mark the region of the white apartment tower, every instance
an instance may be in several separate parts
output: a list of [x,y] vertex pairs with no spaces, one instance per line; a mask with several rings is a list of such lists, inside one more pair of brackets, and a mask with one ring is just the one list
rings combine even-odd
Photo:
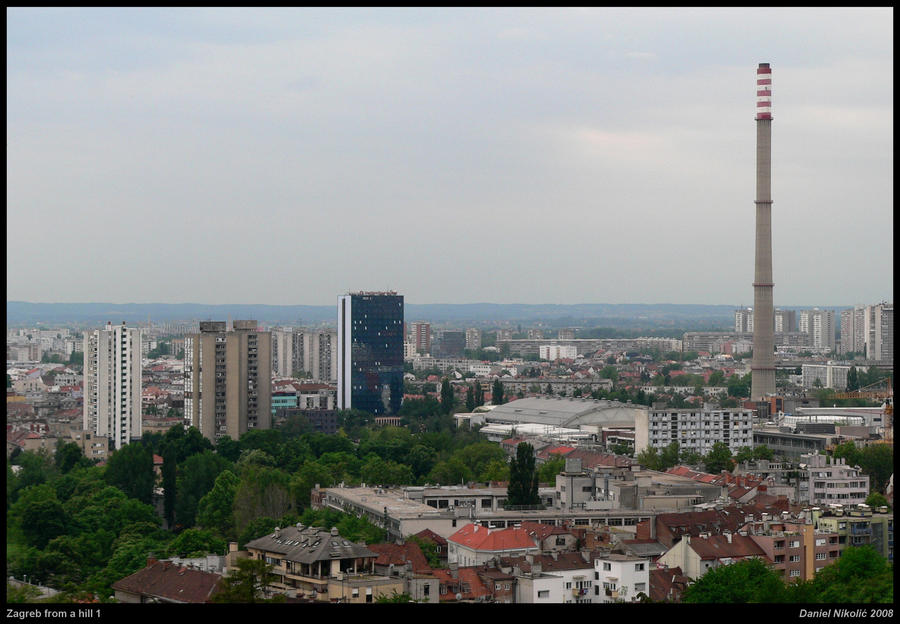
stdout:
[[809,335],[808,345],[814,349],[827,350],[833,350],[835,347],[835,316],[833,310],[822,310],[818,308],[812,308],[814,309],[801,311],[799,317],[799,331]]
[[741,309],[735,310],[734,315],[734,331],[737,333],[753,333],[753,308],[745,308]]
[[293,366],[293,330],[290,326],[289,327],[277,328],[271,330],[272,354],[272,373],[277,376],[288,377],[292,375],[294,371]]
[[867,306],[857,305],[853,309],[842,310],[840,320],[840,345],[842,354],[852,353],[865,353],[866,348],[865,319]]
[[337,380],[337,330],[299,328],[294,330],[292,341],[292,365],[293,371],[300,371],[308,373],[313,381],[322,382],[333,382]]
[[120,326],[112,326],[109,322],[106,328],[85,332],[83,345],[84,361],[84,372],[83,428],[96,436],[108,438],[115,450],[142,436],[142,375],[141,352],[142,334],[140,329],[126,327],[124,323]]
[[883,303],[867,307],[864,322],[864,332],[866,336],[866,359],[871,360],[893,360],[893,303]]

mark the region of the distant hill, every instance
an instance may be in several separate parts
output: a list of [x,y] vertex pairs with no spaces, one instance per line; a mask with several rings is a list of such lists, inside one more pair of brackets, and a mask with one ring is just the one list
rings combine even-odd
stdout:
[[[596,326],[601,323],[613,326],[677,326],[682,327],[731,326],[735,306],[723,305],[675,304],[507,304],[474,303],[470,304],[405,304],[405,319],[454,324],[540,322],[555,326]],[[315,325],[336,323],[336,306],[236,304],[232,305],[214,305],[190,303],[176,304],[149,303],[145,304],[121,303],[38,303],[7,301],[7,325],[16,325],[42,323],[99,325],[108,322],[133,324],[146,323],[148,318],[155,323],[172,321],[244,319],[257,320],[264,324]]]

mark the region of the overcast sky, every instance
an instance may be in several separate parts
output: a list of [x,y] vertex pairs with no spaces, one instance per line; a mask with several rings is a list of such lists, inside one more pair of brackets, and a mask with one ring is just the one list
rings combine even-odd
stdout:
[[752,306],[755,214],[755,71],[760,61],[773,67],[773,262],[775,306],[849,305],[893,300],[893,9],[592,9],[94,9],[7,9],[7,299],[40,302],[334,304],[338,294],[359,290],[397,290],[410,303],[690,303]]

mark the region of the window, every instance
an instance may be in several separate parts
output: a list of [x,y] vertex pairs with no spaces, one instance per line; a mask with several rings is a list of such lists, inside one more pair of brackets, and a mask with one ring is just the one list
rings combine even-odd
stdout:
[[826,553],[822,552],[823,553],[816,553],[815,558],[817,560],[825,560],[826,558]]
[[640,564],[635,564],[635,571],[643,571],[645,568],[645,564],[643,563],[638,563]]
[[610,571],[611,569],[611,564],[607,562],[604,562],[603,565],[603,570],[606,571]]
[[792,577],[799,577],[800,575],[800,571],[798,570],[791,570],[789,576]]
[[792,540],[790,543],[790,547],[793,548],[798,548],[800,545],[800,541],[798,540]]
[[800,560],[800,556],[798,555],[791,555],[790,558],[790,562],[799,562]]
[[635,592],[645,592],[646,590],[646,584],[644,583],[635,583],[634,590],[635,588]]
[[549,590],[539,590],[538,593],[538,598],[549,598],[549,594],[550,594]]

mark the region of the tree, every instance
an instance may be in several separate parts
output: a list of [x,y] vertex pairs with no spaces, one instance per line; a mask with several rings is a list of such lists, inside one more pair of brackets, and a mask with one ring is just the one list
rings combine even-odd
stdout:
[[484,406],[484,395],[482,386],[480,382],[476,380],[475,383],[474,393],[475,403],[475,407]]
[[871,507],[875,507],[888,506],[889,503],[885,496],[878,492],[871,492],[865,500],[865,504]]
[[449,378],[444,377],[441,382],[440,400],[442,411],[446,414],[450,414],[452,411],[454,403],[454,393]]
[[284,601],[284,595],[279,600],[267,598],[266,586],[276,578],[272,571],[272,566],[260,559],[241,558],[236,561],[237,568],[224,578],[222,591],[213,597],[212,601],[216,603],[254,603],[280,601]]
[[658,449],[655,447],[649,446],[637,454],[636,461],[643,467],[652,470],[660,470],[661,464],[661,460]]
[[858,372],[855,366],[851,366],[847,378],[847,383],[846,390],[849,392],[855,391],[859,389],[859,377]]
[[534,449],[530,444],[523,442],[517,446],[516,456],[510,459],[510,477],[507,494],[507,505],[515,506],[524,505],[536,505],[540,503],[540,499],[538,495],[538,476],[535,465]]
[[673,441],[666,446],[660,454],[660,471],[664,471],[679,464],[680,452],[680,448],[677,441]]
[[91,461],[83,455],[81,448],[73,442],[64,443],[60,440],[57,444],[57,448],[54,454],[54,464],[61,474],[65,474],[74,468],[79,467],[88,467],[92,465]]
[[168,551],[170,556],[186,558],[195,557],[204,557],[211,553],[223,553],[227,546],[225,540],[214,535],[211,531],[192,528],[180,533],[168,546]]
[[243,531],[253,519],[262,517],[279,518],[294,509],[294,500],[290,493],[290,477],[282,471],[271,467],[248,465],[242,470],[241,481],[235,493],[235,497],[233,506],[235,527],[239,533]]
[[208,492],[212,490],[219,474],[231,467],[231,462],[211,451],[207,450],[191,456],[179,464],[176,483],[175,516],[176,522],[184,528],[195,526],[198,503]]
[[870,476],[872,490],[883,492],[893,472],[893,446],[885,444],[873,444],[862,449],[861,455],[859,459],[859,465],[862,471]]
[[162,484],[164,496],[164,517],[168,527],[173,527],[175,520],[175,507],[177,492],[177,452],[173,443],[167,443],[163,450],[162,480]]
[[708,454],[702,459],[707,473],[718,474],[724,470],[731,471],[733,465],[731,452],[728,446],[722,442],[715,442]]
[[538,469],[538,480],[542,483],[555,483],[556,476],[565,470],[565,458],[561,455],[557,454],[553,454],[550,459],[544,462]]
[[126,445],[112,453],[107,462],[105,476],[106,482],[118,488],[130,498],[134,498],[144,503],[150,504],[155,480],[152,453],[139,442]]
[[502,384],[498,378],[494,380],[492,388],[492,405],[501,405],[504,401],[503,388]]
[[761,559],[755,558],[745,559],[732,564],[719,566],[708,571],[686,588],[682,596],[682,603],[780,603],[788,600],[787,591],[784,583],[776,572],[770,568]]
[[217,476],[213,488],[200,499],[197,508],[197,523],[204,528],[213,529],[223,536],[230,538],[234,537],[233,505],[235,494],[241,479],[230,470],[226,469]]
[[813,602],[822,603],[848,603],[852,604],[893,603],[893,570],[891,564],[870,546],[855,547],[849,546],[843,550],[840,559],[819,571],[812,582]]
[[473,386],[469,385],[466,392],[466,408],[467,412],[471,413],[476,407],[474,391]]

